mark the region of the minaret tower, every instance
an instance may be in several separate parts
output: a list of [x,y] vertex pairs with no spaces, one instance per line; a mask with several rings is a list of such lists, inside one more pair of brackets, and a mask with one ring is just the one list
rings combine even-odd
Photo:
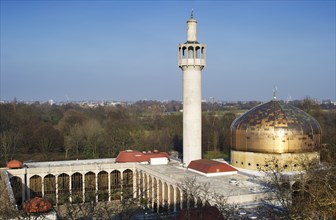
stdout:
[[190,18],[187,22],[187,42],[178,45],[178,66],[183,70],[183,162],[185,166],[189,165],[190,161],[197,160],[202,158],[201,119],[201,74],[202,70],[205,66],[206,58],[206,46],[197,42],[197,22],[193,17],[193,11]]

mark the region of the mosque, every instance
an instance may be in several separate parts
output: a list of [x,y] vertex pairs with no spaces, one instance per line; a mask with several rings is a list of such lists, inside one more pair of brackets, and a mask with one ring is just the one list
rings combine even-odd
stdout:
[[[221,194],[227,197],[227,202],[237,204],[241,207],[255,206],[262,203],[268,192],[258,179],[260,175],[257,170],[262,166],[267,166],[267,159],[277,159],[285,171],[298,171],[302,169],[302,159],[319,159],[318,150],[320,146],[321,129],[317,121],[309,115],[297,108],[276,99],[275,94],[273,100],[255,107],[236,119],[231,126],[231,134],[232,146],[230,163],[222,160],[208,160],[202,159],[201,133],[201,80],[202,70],[206,64],[206,45],[197,42],[197,23],[192,14],[187,23],[187,42],[178,45],[178,65],[183,73],[183,158],[182,162],[170,157],[166,152],[139,152],[131,150],[121,151],[117,158],[86,160],[60,161],[21,163],[17,161],[9,162],[6,168],[1,168],[1,180],[6,183],[12,204],[20,204],[34,197],[46,197],[54,205],[62,204],[79,200],[83,202],[92,201],[108,201],[119,200],[129,197],[145,198],[148,206],[154,211],[165,210],[176,212],[186,207],[186,196],[179,184],[184,177],[195,177],[198,182],[208,183],[210,192]],[[203,205],[196,197],[193,202],[194,206]]]

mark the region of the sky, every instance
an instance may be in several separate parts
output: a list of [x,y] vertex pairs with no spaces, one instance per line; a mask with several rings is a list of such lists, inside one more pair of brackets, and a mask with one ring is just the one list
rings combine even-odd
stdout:
[[272,89],[277,87],[277,97],[282,100],[310,98],[321,100],[327,99],[336,100],[335,89],[336,82],[335,65],[335,28],[335,1],[5,1],[1,0],[1,100],[33,100],[44,101],[52,99],[56,101],[104,100],[132,101],[145,99],[158,100],[182,100],[182,73],[177,64],[177,44],[186,42],[186,23],[193,8],[195,18],[198,22],[198,41],[207,45],[207,65],[202,72],[202,99],[212,97],[217,100],[234,101],[246,101],[250,100],[267,101],[273,98]]

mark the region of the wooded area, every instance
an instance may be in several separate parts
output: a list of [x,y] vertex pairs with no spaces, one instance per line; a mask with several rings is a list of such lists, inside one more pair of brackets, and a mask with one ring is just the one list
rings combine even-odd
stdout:
[[[172,150],[182,153],[182,113],[178,111],[183,107],[180,102],[139,101],[132,104],[101,106],[94,108],[82,107],[77,104],[69,103],[65,105],[53,105],[36,103],[32,104],[12,103],[0,104],[0,125],[1,151],[0,165],[4,166],[10,159],[17,159],[23,161],[32,160],[36,161],[51,160],[97,158],[115,157],[119,151],[129,149],[144,151],[160,150],[168,152]],[[202,132],[203,157],[224,157],[229,155],[230,143],[230,126],[235,118],[259,102],[249,102],[248,104],[227,107],[216,103],[203,103]],[[318,120],[322,128],[322,159],[330,161],[336,156],[336,110],[323,110],[312,100],[307,98],[299,103],[298,107],[306,111]]]

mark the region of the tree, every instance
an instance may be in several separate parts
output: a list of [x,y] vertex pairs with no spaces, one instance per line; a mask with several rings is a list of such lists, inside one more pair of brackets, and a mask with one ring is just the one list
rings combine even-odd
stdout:
[[82,126],[82,131],[84,142],[83,144],[88,157],[92,158],[96,158],[99,156],[99,152],[97,150],[97,146],[99,146],[102,142],[102,128],[100,124],[97,120],[93,119],[88,119],[90,120],[85,121]]
[[183,193],[183,197],[185,198],[188,219],[190,219],[190,209],[194,207],[195,203],[198,206],[216,206],[223,216],[227,219],[234,214],[234,204],[229,204],[227,201],[227,196],[213,192],[210,190],[210,185],[207,181],[206,183],[198,182],[196,177],[194,176],[192,177],[186,177],[180,180],[178,186]]
[[71,151],[73,151],[75,152],[77,157],[79,156],[80,149],[82,145],[83,137],[83,133],[81,128],[79,124],[74,124],[73,126],[69,127],[69,132],[65,135],[64,139],[65,153],[65,158],[68,158]]
[[40,123],[34,131],[33,134],[33,138],[34,144],[39,150],[39,152],[43,153],[47,158],[48,153],[51,152],[60,151],[63,145],[63,138],[59,131],[57,130],[51,125],[47,123]]
[[19,135],[18,133],[11,130],[7,130],[9,131],[5,131],[1,132],[0,137],[0,147],[2,154],[1,152],[0,157],[1,161],[6,162],[7,162],[12,159],[13,159],[14,154],[16,153],[16,149],[18,144],[19,139]]
[[300,166],[304,168],[303,171],[295,174],[289,175],[283,172],[284,170],[279,161],[273,158],[264,162],[266,163],[261,169],[266,175],[266,182],[270,190],[270,197],[264,201],[272,207],[276,206],[281,208],[281,212],[275,212],[272,210],[271,212],[279,217],[283,217],[287,219],[332,219],[336,218],[336,167],[333,165],[321,165],[315,161],[311,161],[306,159],[301,160]]

